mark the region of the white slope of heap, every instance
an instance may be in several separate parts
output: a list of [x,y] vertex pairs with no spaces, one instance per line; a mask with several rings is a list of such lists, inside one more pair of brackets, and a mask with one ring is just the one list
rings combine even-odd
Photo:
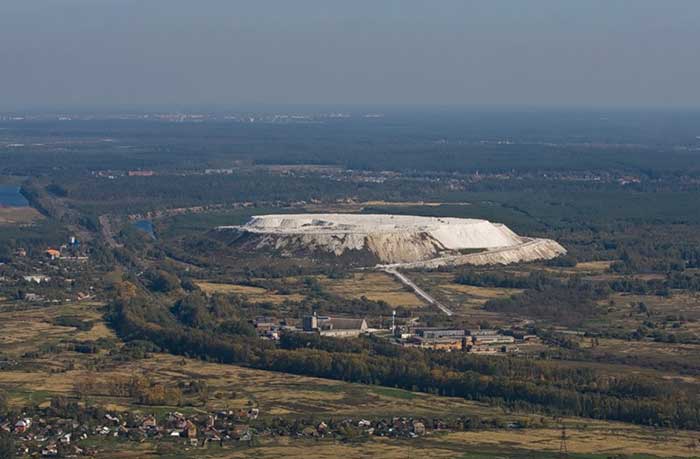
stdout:
[[[272,247],[278,250],[308,249],[325,251],[339,256],[350,250],[370,250],[382,263],[410,263],[428,260],[443,256],[459,256],[459,250],[466,249],[497,250],[520,247],[530,239],[520,237],[504,225],[476,219],[444,218],[378,214],[289,214],[256,216],[243,226],[223,227],[219,229],[233,229],[258,235],[256,248]],[[565,252],[563,248],[549,259]]]
[[285,234],[297,234],[380,235],[399,233],[415,233],[428,234],[447,249],[454,250],[476,248],[489,248],[509,246],[522,242],[520,238],[504,225],[491,223],[485,220],[453,218],[422,217],[398,215],[373,214],[294,214],[290,215],[275,215],[255,216],[245,225],[240,228],[250,232]]
[[505,265],[513,263],[517,263],[551,259],[566,254],[566,250],[554,240],[540,238],[528,240],[520,245],[489,250],[477,253],[458,255],[446,255],[426,260],[382,265],[386,268],[423,269],[435,269],[441,266],[476,265]]

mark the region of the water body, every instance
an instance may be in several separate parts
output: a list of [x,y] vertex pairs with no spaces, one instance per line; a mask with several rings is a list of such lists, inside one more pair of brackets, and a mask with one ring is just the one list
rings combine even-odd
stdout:
[[156,237],[154,231],[154,227],[152,222],[149,220],[139,220],[135,222],[134,221],[134,226],[140,230],[145,232],[151,236],[154,240]]
[[20,188],[16,186],[0,185],[0,206],[15,207],[25,207],[29,205],[28,201],[26,199],[20,192]]

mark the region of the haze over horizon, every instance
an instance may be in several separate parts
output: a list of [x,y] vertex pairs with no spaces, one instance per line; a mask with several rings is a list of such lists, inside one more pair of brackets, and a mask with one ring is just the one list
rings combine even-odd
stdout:
[[434,3],[411,0],[376,2],[365,0],[345,2],[323,0],[186,2],[182,0],[58,0],[46,1],[4,0],[0,5],[0,110],[45,107],[324,105],[406,106],[411,105],[589,107],[700,107],[700,62],[697,58],[697,45],[700,41],[700,3],[696,1],[600,0],[581,2],[505,0],[501,2],[446,0]]

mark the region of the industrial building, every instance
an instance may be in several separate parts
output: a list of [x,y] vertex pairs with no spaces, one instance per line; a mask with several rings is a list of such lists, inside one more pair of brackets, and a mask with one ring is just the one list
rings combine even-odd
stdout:
[[312,315],[308,315],[303,318],[303,330],[306,332],[316,332],[323,336],[340,337],[355,337],[368,332],[368,326],[365,319],[357,318],[348,318],[324,316],[319,316],[315,313]]

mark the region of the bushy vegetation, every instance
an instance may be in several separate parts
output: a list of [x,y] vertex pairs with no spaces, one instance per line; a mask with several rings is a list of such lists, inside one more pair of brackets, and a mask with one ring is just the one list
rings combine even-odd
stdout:
[[13,438],[10,434],[4,432],[0,432],[0,458],[7,459],[14,459],[16,456],[16,449]]
[[529,317],[548,320],[565,325],[579,325],[585,320],[594,317],[598,309],[596,302],[607,297],[608,292],[606,288],[592,283],[582,282],[573,277],[568,283],[544,285],[540,288],[532,289],[506,299],[499,299],[489,300],[484,306],[486,310],[514,314],[518,316]]
[[524,289],[541,289],[554,283],[561,284],[556,278],[548,277],[541,271],[531,273],[527,276],[518,276],[502,271],[488,271],[484,272],[474,271],[467,268],[462,268],[456,276],[454,280],[456,283],[481,287]]
[[80,331],[88,331],[93,328],[93,323],[89,321],[86,321],[78,317],[72,316],[60,316],[53,319],[53,323],[56,325],[68,327],[74,327]]
[[178,277],[166,271],[154,269],[147,272],[146,277],[150,289],[156,292],[166,293],[178,289],[181,285]]
[[0,388],[0,415],[5,414],[8,408],[7,401],[7,397],[6,393],[2,390]]

